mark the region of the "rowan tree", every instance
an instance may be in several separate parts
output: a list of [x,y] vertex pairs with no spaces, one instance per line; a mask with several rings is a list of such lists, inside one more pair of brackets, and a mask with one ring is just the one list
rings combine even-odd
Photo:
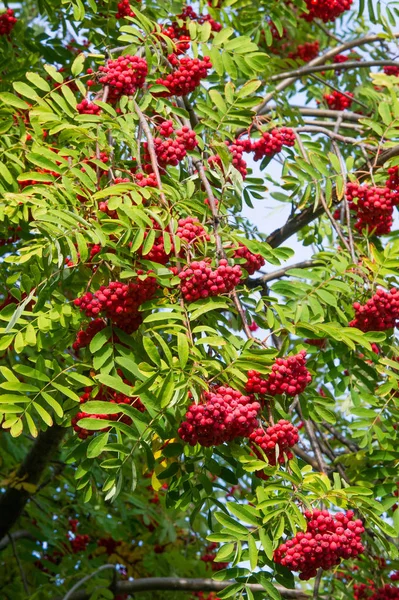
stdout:
[[[344,0],[211,0],[187,4],[179,0],[70,0],[6,4],[0,15],[1,208],[0,213],[0,416],[1,476],[0,505],[1,597],[7,599],[144,599],[309,598],[372,600],[399,598],[398,423],[399,353],[395,329],[399,322],[399,250],[396,209],[399,204],[399,68],[396,25],[398,4]],[[264,213],[272,203],[288,215],[274,231]]]

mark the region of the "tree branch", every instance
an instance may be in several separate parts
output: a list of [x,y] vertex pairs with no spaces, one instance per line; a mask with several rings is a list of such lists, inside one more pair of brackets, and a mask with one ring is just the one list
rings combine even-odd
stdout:
[[[32,493],[28,489],[37,486],[46,467],[51,457],[57,450],[67,430],[57,425],[53,425],[44,432],[40,432],[36,440],[17,472],[14,487],[10,486],[6,490],[4,494],[0,497],[0,539],[4,537],[10,530],[19,518]],[[16,483],[19,487],[15,487]],[[27,490],[24,486],[28,486]]]
[[399,66],[399,62],[392,60],[376,60],[374,61],[349,61],[342,63],[335,63],[327,66],[325,65],[318,65],[301,68],[287,72],[274,75],[269,78],[269,81],[278,81],[290,77],[302,77],[302,76],[314,73],[335,70],[333,71],[361,68],[366,68],[376,66]]
[[[235,582],[236,581],[215,581],[211,579],[190,579],[174,577],[152,577],[127,581],[120,581],[116,583],[113,590],[115,594],[135,594],[139,592],[154,591],[173,591],[178,592],[201,591],[212,591],[219,592]],[[301,590],[289,590],[280,586],[276,586],[283,598],[302,600],[306,600],[310,597]],[[87,592],[81,589],[68,596],[68,600],[88,600],[91,596],[92,592]],[[258,584],[246,584],[254,592],[265,592],[264,588]]]
[[329,130],[322,127],[311,125],[307,125],[298,127],[292,129],[297,132],[312,132],[324,134],[334,140],[340,141],[343,143],[362,146],[370,150],[375,150],[376,147],[364,143],[354,138],[341,135],[333,131],[329,131]]
[[249,288],[253,288],[259,286],[257,285],[265,284],[271,281],[284,277],[289,270],[294,269],[304,269],[313,267],[323,264],[319,261],[307,260],[287,266],[273,272],[265,274],[258,278],[254,279],[247,279],[246,284]]
[[1,540],[0,538],[0,551],[4,549],[10,542],[12,540],[16,541],[20,539],[24,539],[36,540],[35,536],[28,531],[26,530],[20,530],[14,532],[10,534],[5,535]]

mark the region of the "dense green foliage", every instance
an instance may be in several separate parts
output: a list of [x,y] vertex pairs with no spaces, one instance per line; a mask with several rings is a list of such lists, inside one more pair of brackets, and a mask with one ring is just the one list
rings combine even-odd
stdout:
[[[8,35],[0,35],[0,254],[0,411],[1,431],[0,537],[15,533],[15,539],[1,538],[1,598],[61,599],[75,583],[107,563],[122,565],[112,581],[146,577],[208,578],[231,582],[218,598],[278,599],[286,588],[333,599],[368,598],[399,570],[397,497],[399,352],[394,329],[352,326],[355,301],[363,305],[378,291],[398,286],[399,246],[396,218],[387,226],[399,189],[392,167],[399,165],[399,78],[383,66],[398,70],[395,27],[399,9],[370,0],[327,23],[302,18],[306,1],[233,0],[196,4],[193,10],[209,19],[178,17],[186,5],[180,1],[131,2],[135,17],[116,18],[117,0],[44,0],[13,5],[17,22]],[[251,369],[267,380],[277,359],[295,355],[305,349],[312,382],[298,395],[255,395],[262,405],[258,418],[264,429],[283,418],[300,428],[290,461],[258,451],[245,436],[211,447],[185,444],[178,432],[190,404],[203,402],[204,394],[224,385],[244,393]],[[273,552],[285,540],[306,529],[305,510],[324,508],[333,513],[351,509],[363,521],[365,553],[305,582],[273,560]],[[216,294],[190,300],[179,277],[193,261],[205,261],[214,271],[223,260],[242,269],[238,284],[229,286],[225,275]],[[187,57],[210,58],[211,66],[186,95],[169,94],[165,79],[183,55],[167,27],[185,37]],[[148,73],[132,95],[122,95],[100,78],[120,55],[136,55],[147,62]],[[114,282],[134,286],[130,313],[102,307],[99,313],[86,312],[73,301]],[[348,182],[383,188],[393,204],[378,222],[374,212],[366,227],[359,224],[359,202],[345,196]],[[158,146],[166,141],[158,131],[164,119],[171,121],[173,130],[194,129],[198,144],[185,144],[182,160],[161,160]],[[112,572],[105,569],[83,584],[89,599],[128,598],[111,588]],[[288,126],[294,138],[269,154],[261,149],[262,133]],[[273,232],[263,215],[271,200],[291,209],[289,219]],[[247,139],[247,175],[231,144]],[[180,220],[189,217],[199,229],[188,245]],[[294,235],[311,259],[299,263],[291,246]],[[136,597],[159,599],[177,597],[174,591],[150,591]],[[334,106],[326,96],[343,91],[350,106]],[[81,342],[92,317],[103,320],[85,344]],[[217,598],[198,588],[199,595],[181,591],[179,598]],[[333,62],[334,56],[344,54],[354,65]],[[245,260],[258,254],[253,271]],[[380,33],[367,36],[370,23]],[[92,112],[80,107],[86,97]],[[317,43],[309,57],[306,44]],[[365,583],[365,597],[355,593]]]

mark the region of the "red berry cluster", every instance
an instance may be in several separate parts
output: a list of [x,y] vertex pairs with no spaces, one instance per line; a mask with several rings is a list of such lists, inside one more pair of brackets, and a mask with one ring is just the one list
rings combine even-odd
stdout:
[[[145,412],[145,408],[138,397],[128,397],[123,394],[109,388],[101,387],[95,397],[92,397],[92,387],[86,387],[84,392],[80,399],[80,403],[83,404],[91,400],[97,400],[107,402],[114,404],[126,404],[135,408],[141,412]],[[79,421],[84,418],[88,418],[104,420],[119,421],[128,425],[132,424],[132,419],[123,413],[101,414],[94,415],[81,411],[72,418],[71,423],[74,430],[80,439],[85,439],[94,434],[94,431],[85,429],[78,425]],[[110,427],[105,427],[100,431],[108,431]]]
[[95,335],[106,327],[106,324],[104,320],[100,318],[97,318],[90,322],[86,328],[78,331],[76,339],[72,347],[76,354],[80,349],[88,346]]
[[199,299],[218,295],[232,291],[238,284],[242,276],[241,268],[237,265],[233,266],[228,265],[227,260],[223,259],[219,261],[219,265],[214,271],[206,261],[194,262],[184,268],[179,274],[181,280],[181,289],[183,296],[186,301],[191,302]]
[[386,584],[381,588],[377,589],[369,599],[370,600],[399,600],[399,588],[388,584]]
[[184,57],[179,59],[173,54],[168,56],[169,61],[175,70],[164,78],[160,78],[156,80],[157,84],[165,86],[169,92],[159,92],[159,96],[165,97],[174,96],[184,96],[194,91],[200,84],[201,79],[206,78],[211,66],[210,58],[206,56],[201,60],[197,58],[193,59],[188,57]]
[[105,548],[105,551],[108,556],[114,554],[117,548],[121,543],[120,541],[115,541],[113,537],[109,537],[105,538],[100,538],[97,543],[98,548]]
[[285,127],[280,127],[263,133],[261,138],[253,142],[251,148],[254,153],[254,160],[257,161],[262,159],[266,156],[272,156],[281,151],[283,146],[293,147],[295,143],[295,134],[293,130]]
[[[185,125],[181,130],[175,131],[175,139],[168,138],[163,140],[159,137],[155,137],[153,141],[158,161],[160,167],[164,168],[168,165],[177,166],[179,162],[183,160],[187,153],[187,151],[193,150],[198,144],[195,132]],[[144,160],[147,164],[149,169],[153,169],[150,163],[150,155],[148,151],[148,142],[143,142],[144,152]]]
[[191,42],[191,37],[186,33],[179,33],[180,29],[176,29],[173,24],[169,26],[161,28],[161,33],[166,36],[170,38],[174,43],[176,47],[175,54],[182,54],[189,50]]
[[357,219],[354,227],[361,232],[365,230],[372,232],[377,236],[386,234],[390,232],[393,221],[393,210],[394,206],[399,200],[399,195],[394,194],[388,187],[377,187],[348,182],[346,189],[346,197],[349,202],[350,209],[356,213]]
[[274,466],[278,463],[283,464],[286,459],[292,460],[293,455],[290,449],[299,441],[298,429],[287,420],[280,420],[274,425],[266,428],[266,430],[258,428],[250,434],[249,438],[251,441],[251,447],[258,458],[263,459],[265,454],[269,463]]
[[277,358],[274,365],[272,367],[272,371],[266,380],[261,379],[257,371],[248,371],[248,380],[246,386],[246,392],[253,393],[267,394],[273,396],[285,393],[290,396],[294,396],[303,392],[307,386],[312,380],[310,373],[306,368],[306,351],[302,350],[296,355],[285,358]]
[[299,579],[306,580],[315,577],[319,568],[327,570],[339,564],[342,559],[354,558],[363,552],[364,548],[361,542],[361,534],[365,531],[360,519],[355,520],[353,511],[332,515],[326,510],[305,511],[307,523],[306,533],[300,532],[293,538],[280,545],[274,554],[275,562],[284,566],[291,570],[300,572]]
[[69,540],[72,551],[75,554],[79,552],[84,552],[86,549],[90,541],[90,537],[87,535],[78,534],[74,536],[74,538]]
[[336,63],[340,64],[348,61],[350,57],[348,55],[338,54],[334,56],[333,62]]
[[[251,151],[251,144],[250,140],[236,140],[232,143],[226,141],[225,143],[232,155],[232,163],[235,168],[239,171],[245,180],[247,173],[247,164],[243,157],[243,153]],[[208,158],[208,162],[210,165],[214,164],[218,165],[221,170],[223,170],[223,165],[221,159],[218,155],[213,155]]]
[[385,331],[393,328],[399,323],[399,289],[393,288],[388,292],[379,288],[373,296],[362,306],[358,301],[353,304],[355,311],[355,318],[348,324],[352,327],[355,327],[364,332],[373,331]]
[[392,66],[390,66],[388,65],[383,68],[385,74],[391,76],[399,76],[399,66],[390,65]]
[[187,217],[185,218],[179,219],[176,234],[179,238],[185,242],[188,247],[195,245],[198,241],[203,240],[209,241],[211,237],[207,233],[203,227],[195,218],[191,217]]
[[[222,25],[214,20],[210,15],[199,15],[195,12],[191,6],[186,6],[181,14],[176,16],[182,20],[189,19],[193,21],[197,21],[201,25],[205,23],[205,22],[209,22],[211,26],[211,30],[218,33],[222,29]],[[172,24],[176,27],[178,27],[177,23]],[[188,31],[185,27],[185,29],[188,34]]]
[[138,56],[126,55],[117,57],[117,59],[108,61],[106,65],[99,68],[99,71],[105,74],[98,80],[104,85],[110,86],[116,98],[123,95],[133,95],[137,88],[142,88],[145,82],[146,77],[148,73],[148,68],[146,60]]
[[306,42],[303,44],[298,46],[296,50],[288,54],[288,58],[299,59],[305,62],[308,62],[313,59],[317,57],[319,53],[319,41],[317,40],[313,42]]
[[157,187],[157,181],[155,173],[150,173],[147,175],[142,174],[144,173],[137,173],[133,176],[135,176],[135,182],[141,187]]
[[301,15],[305,20],[310,22],[317,18],[325,22],[334,20],[340,16],[341,14],[350,9],[353,0],[306,0],[306,2],[309,13]]
[[14,27],[17,21],[14,15],[14,11],[12,9],[8,9],[0,15],[0,35],[9,35]]
[[226,387],[218,387],[213,390],[204,394],[204,402],[200,404],[192,404],[188,409],[185,418],[178,430],[179,436],[186,442],[193,446],[198,443],[202,446],[207,447],[220,445],[225,442],[229,442],[239,437],[248,437],[257,425],[257,416],[260,409],[260,403],[252,401],[252,397],[242,395],[239,391]]
[[117,6],[118,10],[116,14],[116,19],[120,19],[126,17],[135,17],[135,13],[133,11],[130,6],[129,0],[121,0],[118,4]]
[[77,111],[81,114],[86,114],[97,115],[101,113],[101,107],[93,103],[88,101],[87,99],[83,99],[81,103],[77,104],[76,107]]
[[205,552],[201,557],[201,559],[206,565],[211,567],[212,571],[216,571],[228,568],[229,562],[215,562],[216,553],[215,551],[219,545],[216,543],[211,543],[206,547]]
[[[138,279],[134,282],[127,283],[117,282],[110,282],[108,286],[102,286],[95,293],[87,292],[81,297],[74,300],[74,304],[89,317],[97,317],[101,312],[121,329],[128,333],[132,333],[140,326],[142,319],[141,315],[138,311],[139,306],[144,302],[152,298],[157,288],[157,284],[155,278],[148,274],[144,280]],[[137,273],[142,276],[142,271]]]
[[[388,169],[388,174],[389,176],[387,180],[385,185],[391,192],[395,194],[399,194],[399,166],[395,166]],[[397,203],[396,198],[394,202],[395,206]]]
[[334,90],[329,94],[324,94],[323,98],[330,109],[335,110],[342,111],[351,107],[352,103],[353,94],[349,92],[345,95],[338,91]]
[[242,245],[234,252],[234,258],[241,258],[245,259],[245,263],[241,264],[241,267],[245,269],[249,275],[253,275],[257,271],[265,264],[264,258],[259,254],[254,254],[250,252],[246,246]]

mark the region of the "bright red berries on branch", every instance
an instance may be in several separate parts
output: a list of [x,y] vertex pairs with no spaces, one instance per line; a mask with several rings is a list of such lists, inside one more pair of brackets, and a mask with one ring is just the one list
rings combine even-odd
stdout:
[[242,276],[241,268],[237,265],[233,266],[228,265],[227,260],[221,259],[217,268],[213,270],[208,262],[204,261],[195,261],[183,268],[179,275],[181,282],[181,291],[186,302],[192,302],[199,299],[231,292],[238,284]]
[[[168,139],[162,139],[159,137],[155,137],[153,142],[159,165],[161,169],[166,167],[168,165],[177,166],[179,162],[183,160],[187,153],[187,151],[193,150],[198,144],[195,132],[188,127],[184,126],[181,130],[176,131],[172,130],[175,135],[175,139],[171,139],[169,131],[164,123],[160,128],[161,135],[165,135],[161,132],[167,131]],[[148,142],[144,142],[143,146],[145,150],[144,155],[144,160],[150,168],[150,156],[148,150]]]
[[251,149],[254,153],[254,161],[262,160],[265,157],[270,157],[280,152],[284,146],[291,147],[295,145],[295,134],[292,129],[285,127],[275,128],[273,130],[264,132],[260,138],[252,142]]
[[361,536],[364,531],[363,523],[358,519],[354,520],[353,510],[333,515],[326,510],[305,511],[307,523],[306,533],[300,532],[293,539],[289,539],[278,547],[274,554],[275,562],[284,566],[291,570],[300,572],[299,579],[306,580],[315,577],[319,568],[327,570],[339,564],[344,559],[355,558],[365,550],[361,542]]
[[158,78],[156,81],[157,84],[162,85],[168,89],[168,92],[160,92],[156,94],[163,97],[175,96],[183,96],[194,91],[200,84],[201,79],[206,78],[211,66],[210,58],[206,56],[201,60],[197,58],[193,59],[189,57],[184,57],[179,59],[173,54],[168,56],[169,63],[176,69],[165,77]]
[[129,0],[122,0],[117,4],[118,10],[116,14],[116,19],[119,19],[127,17],[135,17],[135,13],[134,12],[131,8]]
[[399,66],[389,65],[385,66],[384,66],[383,70],[386,75],[393,76],[399,76]]
[[303,392],[312,380],[310,373],[306,368],[306,351],[302,350],[296,355],[285,358],[277,358],[270,374],[265,380],[261,378],[259,372],[252,370],[248,371],[248,379],[245,390],[249,393],[267,394],[273,396],[283,394],[290,396],[294,396]]
[[255,254],[249,251],[247,247],[243,245],[239,245],[241,246],[235,251],[234,255],[234,259],[241,258],[245,259],[245,263],[241,264],[241,267],[245,269],[249,275],[253,275],[257,271],[265,264],[264,258],[259,254]]
[[305,62],[308,62],[318,56],[320,48],[318,39],[317,41],[311,42],[306,42],[303,44],[298,45],[297,50],[293,51],[288,54],[288,58],[299,59]]
[[[346,197],[349,202],[350,209],[356,213],[357,219],[355,227],[360,233],[365,230],[369,233],[378,236],[386,234],[390,232],[393,221],[393,211],[394,207],[399,201],[399,196],[387,187],[378,187],[365,185],[349,182],[346,188]],[[392,178],[391,182],[395,181]]]
[[88,114],[97,115],[101,113],[101,107],[93,103],[88,101],[87,99],[83,99],[80,103],[76,105],[76,110],[81,114]]
[[344,94],[335,90],[328,94],[324,94],[323,98],[328,106],[331,110],[335,110],[342,111],[351,107],[352,103],[353,94],[349,92]]
[[257,425],[257,416],[261,407],[258,402],[254,402],[250,396],[245,396],[238,391],[227,387],[218,387],[213,390],[204,393],[204,401],[200,404],[192,404],[186,412],[185,419],[180,426],[178,431],[179,435],[184,441],[193,446],[198,443],[205,447],[216,446],[240,437],[248,437]]
[[364,332],[375,331],[384,331],[396,327],[399,321],[399,289],[393,288],[388,292],[379,288],[373,296],[362,306],[358,301],[353,304],[355,311],[355,318],[348,324],[352,327],[355,327]]
[[339,17],[346,11],[350,9],[353,0],[306,0],[306,2],[309,13],[301,15],[306,21],[312,21],[317,18],[325,22],[332,21]]
[[12,9],[8,9],[0,15],[0,35],[9,35],[17,22],[17,20]]
[[[155,278],[148,274],[142,281],[138,276],[137,281],[128,283],[115,282],[110,282],[108,286],[102,286],[95,293],[87,292],[81,297],[74,300],[74,304],[89,317],[96,317],[101,313],[108,318],[118,327],[127,333],[131,333],[139,328],[142,318],[138,310],[139,306],[144,302],[152,298],[157,289],[157,284]],[[139,277],[143,272],[138,272]]]
[[135,93],[136,89],[143,87],[148,73],[148,68],[146,60],[138,56],[126,55],[120,56],[114,60],[109,60],[105,66],[100,66],[98,70],[104,74],[99,80],[104,86],[110,86],[110,92],[109,96],[110,100],[117,99],[123,95],[131,95]]
[[257,457],[263,460],[265,454],[269,463],[274,466],[278,463],[283,464],[286,459],[290,460],[294,457],[290,449],[298,442],[299,438],[298,429],[287,420],[279,420],[275,425],[267,427],[266,429],[258,428],[251,433],[249,437],[251,443],[251,447]]

